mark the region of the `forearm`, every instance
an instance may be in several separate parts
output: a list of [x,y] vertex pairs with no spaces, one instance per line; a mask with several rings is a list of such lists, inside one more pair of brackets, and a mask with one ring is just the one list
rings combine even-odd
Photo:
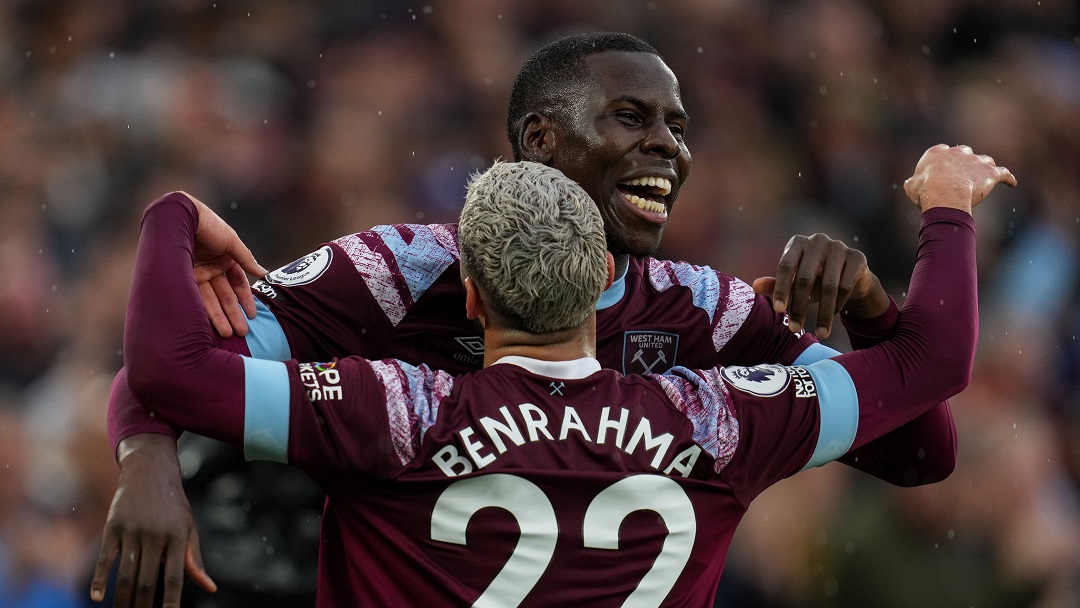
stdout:
[[956,428],[948,401],[944,401],[895,430],[845,454],[838,461],[896,486],[907,487],[936,483],[948,477],[956,467],[957,447]]
[[[932,409],[897,429],[840,458],[839,461],[894,485],[903,486],[921,485],[941,481],[953,472],[956,461],[956,428],[948,402],[944,400]],[[895,332],[900,317],[899,310],[891,297],[884,312],[874,317],[860,317],[845,310],[841,315],[852,349],[859,350],[869,348],[890,338]]]
[[124,349],[129,388],[140,403],[163,421],[181,428],[236,444],[243,438],[244,364],[238,355],[217,348],[217,340],[205,312],[192,271],[193,240],[198,221],[198,213],[193,203],[184,194],[174,193],[160,199],[150,206],[144,215],[125,328]]
[[128,385],[127,372],[125,367],[119,371],[112,384],[109,397],[107,417],[107,432],[115,456],[119,459],[119,448],[124,440],[135,435],[150,434],[161,436],[170,443],[175,443],[179,433],[173,427],[150,414],[138,401],[132,393]]
[[892,337],[888,341],[871,348],[847,353],[836,358],[847,370],[855,384],[859,398],[860,420],[853,450],[924,414],[964,388],[969,378],[976,343],[978,323],[974,225],[970,215],[957,210],[932,210],[924,214],[918,256],[908,291],[908,296]]

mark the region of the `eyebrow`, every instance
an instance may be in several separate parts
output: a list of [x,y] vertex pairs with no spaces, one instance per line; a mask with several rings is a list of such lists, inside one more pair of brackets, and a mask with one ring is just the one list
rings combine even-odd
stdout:
[[[623,95],[615,98],[610,101],[615,102],[622,102],[629,103],[635,106],[640,110],[644,112],[651,110],[651,106],[639,98],[627,95]],[[665,113],[665,117],[672,117],[681,119],[688,124],[690,119],[689,115],[683,109],[679,108]]]

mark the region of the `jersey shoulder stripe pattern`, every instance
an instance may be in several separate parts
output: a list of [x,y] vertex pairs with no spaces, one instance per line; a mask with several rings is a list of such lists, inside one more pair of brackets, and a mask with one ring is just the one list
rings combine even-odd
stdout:
[[393,325],[400,323],[416,300],[458,259],[455,225],[412,225],[401,224],[378,226],[364,232],[342,237],[334,241],[348,256],[381,309]]
[[698,266],[683,262],[665,261],[647,258],[647,272],[650,283],[659,293],[678,286],[687,288],[690,292],[693,305],[706,313],[712,328],[712,339],[714,348],[718,352],[728,343],[750,315],[756,296],[751,286],[739,279],[716,271],[707,266]]
[[413,366],[402,361],[389,359],[369,362],[384,391],[389,426],[388,430],[396,455],[403,466],[407,464],[416,456],[426,431],[435,423],[442,400],[451,393],[455,378],[445,372],[434,370],[425,365]]
[[657,382],[678,411],[682,412],[693,425],[693,440],[714,459],[714,470],[717,474],[725,468],[733,456],[739,444],[739,422],[731,405],[731,398],[727,388],[721,379],[717,369],[695,371],[678,366],[661,375],[649,375]]

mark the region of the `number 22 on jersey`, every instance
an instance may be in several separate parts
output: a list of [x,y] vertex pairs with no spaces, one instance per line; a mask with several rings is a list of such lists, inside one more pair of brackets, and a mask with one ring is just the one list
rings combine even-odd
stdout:
[[[519,605],[543,575],[554,554],[559,532],[557,518],[551,502],[537,485],[523,478],[508,474],[488,474],[457,481],[442,492],[434,507],[431,523],[431,539],[466,546],[466,529],[473,515],[482,509],[492,507],[503,509],[515,518],[520,530],[519,539],[511,555],[490,584],[473,604],[473,608],[499,608]],[[659,607],[675,584],[689,559],[696,536],[696,518],[690,499],[674,480],[661,475],[634,475],[622,479],[607,487],[594,497],[587,508],[582,525],[583,544],[586,548],[619,550],[619,526],[629,514],[642,510],[654,511],[662,518],[668,530],[663,546],[653,565],[622,605],[627,608]]]

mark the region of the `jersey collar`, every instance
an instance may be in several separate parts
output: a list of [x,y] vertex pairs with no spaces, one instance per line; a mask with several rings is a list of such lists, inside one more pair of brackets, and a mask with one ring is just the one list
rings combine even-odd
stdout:
[[625,278],[628,272],[630,264],[628,263],[621,274],[612,284],[609,288],[602,293],[596,305],[596,310],[601,310],[613,306],[621,300],[625,291]]
[[566,380],[581,379],[601,370],[601,365],[595,358],[586,357],[568,361],[550,361],[510,355],[502,357],[493,364],[509,364],[519,366],[537,375]]

